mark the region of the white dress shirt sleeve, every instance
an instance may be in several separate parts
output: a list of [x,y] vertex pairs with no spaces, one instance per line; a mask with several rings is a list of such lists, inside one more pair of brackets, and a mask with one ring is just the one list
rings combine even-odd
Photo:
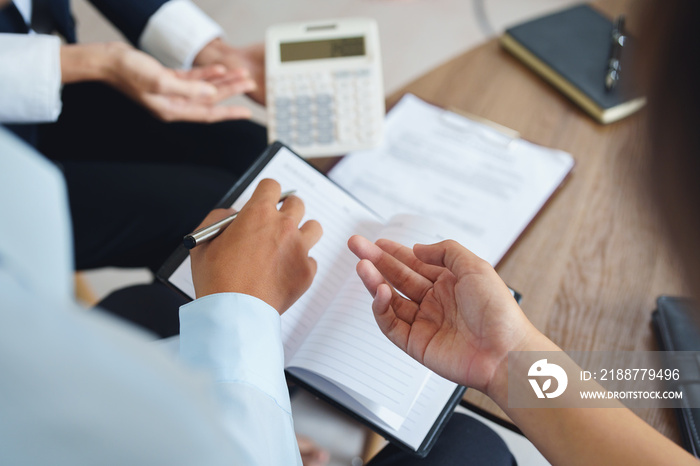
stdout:
[[288,391],[284,377],[284,358],[281,340],[280,317],[276,310],[259,299],[246,295],[234,293],[222,293],[201,298],[180,308],[180,357],[187,364],[205,370],[214,376],[220,396],[226,427],[244,464],[302,464],[295,437]]
[[171,0],[162,5],[149,20],[139,40],[139,47],[156,58],[167,67],[176,68],[190,68],[197,54],[212,40],[223,35],[223,31],[220,26],[195,5],[188,0]]
[[56,121],[62,109],[61,95],[60,38],[50,35],[33,35],[0,33],[0,123],[31,123]]
[[70,220],[65,182],[58,168],[0,126],[0,223],[0,465],[104,465],[302,465],[294,434],[288,393],[284,382],[280,319],[275,310],[255,297],[231,293],[214,295],[197,300],[181,308],[181,355],[185,362],[203,369],[197,374],[135,329],[97,310],[86,311],[74,304]]

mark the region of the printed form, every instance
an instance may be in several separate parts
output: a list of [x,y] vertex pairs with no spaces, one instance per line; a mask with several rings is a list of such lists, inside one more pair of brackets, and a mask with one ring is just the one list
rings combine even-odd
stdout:
[[509,137],[490,127],[427,103],[408,93],[388,114],[382,144],[374,149],[355,152],[345,157],[334,167],[328,176],[386,219],[400,213],[409,213],[440,220],[461,230],[463,234],[456,240],[493,265],[497,264],[573,167],[575,161],[568,153],[536,145],[520,139]]

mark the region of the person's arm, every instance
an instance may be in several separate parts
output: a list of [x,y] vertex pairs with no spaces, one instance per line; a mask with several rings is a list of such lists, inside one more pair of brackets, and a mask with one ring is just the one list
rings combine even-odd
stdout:
[[204,297],[182,307],[180,311],[180,359],[188,365],[204,370],[213,376],[216,381],[224,426],[230,434],[230,440],[242,464],[302,464],[295,437],[290,401],[284,376],[284,362],[280,331],[280,318],[276,310],[262,301],[249,295],[233,293],[224,293]]
[[[298,227],[304,206],[298,198],[276,210],[280,186],[268,180],[241,213],[247,227],[237,220],[229,236],[224,233],[200,249],[193,262],[197,275],[203,268],[212,269],[196,282],[198,296],[211,293],[181,308],[181,359],[208,372],[198,374],[186,369],[142,332],[97,310],[87,312],[73,302],[69,216],[65,182],[59,169],[10,133],[0,127],[0,210],[3,220],[16,228],[0,228],[0,341],[2,345],[0,388],[3,398],[0,432],[0,464],[133,464],[278,465],[301,464],[294,436],[283,372],[279,314],[309,287],[316,265],[307,253],[321,233],[315,221]],[[218,272],[232,265],[227,276],[214,280]],[[241,290],[259,297],[234,293]],[[26,215],[36,211],[44,215]]]
[[[276,207],[280,196],[280,184],[271,180],[263,180],[233,222],[215,239],[198,246],[191,251],[193,278],[197,300],[181,308],[180,353],[183,360],[212,373],[226,402],[227,422],[235,437],[238,451],[245,452],[246,464],[287,464],[294,456],[299,464],[301,460],[294,434],[289,397],[284,376],[284,360],[279,317],[309,288],[316,271],[316,261],[308,256],[309,250],[321,238],[322,230],[317,222],[309,221],[299,226],[304,213],[304,204],[299,198],[292,196],[286,199],[278,211]],[[201,224],[210,225],[231,213],[221,209],[211,213]]]
[[124,43],[114,42],[62,46],[60,50],[60,61],[61,81],[65,84],[87,81],[101,81],[114,87],[146,108],[159,118],[166,121],[187,121],[210,122],[249,117],[250,113],[248,109],[242,107],[215,105],[223,98],[228,96],[231,91],[239,93],[253,88],[254,84],[245,72],[229,72],[222,66],[203,67],[188,71],[177,71],[165,67],[152,57]]
[[56,121],[62,109],[60,92],[61,88],[60,38],[53,36],[30,36],[23,34],[10,34],[0,33],[0,123],[23,123]]
[[260,43],[244,47],[235,47],[227,43],[223,38],[224,34],[220,26],[210,18],[189,0],[170,0],[161,7],[149,20],[139,40],[139,46],[168,66],[175,68],[184,68],[210,66],[215,64],[225,66],[229,71],[246,70],[255,83],[255,88],[247,92],[251,98],[261,104],[265,103],[265,78],[264,45]]
[[[224,32],[220,26],[190,0],[90,0],[113,23],[124,33],[131,43],[153,56],[167,67],[177,69],[187,69],[218,64],[233,72],[244,72],[253,79],[256,88],[245,91],[258,102],[264,102],[264,51],[262,44],[240,48],[232,47],[223,41]],[[240,93],[235,87],[224,91],[222,85],[222,93],[228,96]]]
[[[485,393],[497,403],[552,464],[697,464],[695,458],[645,423],[626,408],[567,408],[543,409],[510,408],[508,401],[508,351],[562,351],[529,322],[498,275],[490,265],[453,241],[446,241],[432,245],[417,245],[410,249],[387,240],[379,240],[376,245],[357,235],[349,240],[349,247],[361,260],[356,270],[368,290],[374,296],[373,309],[378,325],[391,341],[414,358],[442,376]],[[532,391],[527,379],[513,381],[517,390]]]

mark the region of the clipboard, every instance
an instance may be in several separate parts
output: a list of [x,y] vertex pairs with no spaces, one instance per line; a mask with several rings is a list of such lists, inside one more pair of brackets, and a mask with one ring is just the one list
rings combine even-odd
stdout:
[[[441,410],[428,430],[419,446],[415,448],[371,417],[366,416],[354,409],[344,402],[332,396],[326,391],[315,385],[310,380],[285,370],[286,378],[291,382],[302,387],[317,397],[323,400],[371,429],[398,447],[420,457],[425,457],[434,445],[438,438],[466,391],[466,387],[457,385],[444,403]],[[342,188],[330,180],[321,172],[280,142],[275,142],[266,149],[243,176],[229,191],[216,206],[226,208],[230,207],[256,179],[275,156],[283,149],[290,152],[303,163],[326,180],[369,211],[371,210]],[[190,301],[192,297],[180,286],[172,282],[173,276],[189,255],[189,251],[181,244],[170,256],[156,274],[157,279]]]

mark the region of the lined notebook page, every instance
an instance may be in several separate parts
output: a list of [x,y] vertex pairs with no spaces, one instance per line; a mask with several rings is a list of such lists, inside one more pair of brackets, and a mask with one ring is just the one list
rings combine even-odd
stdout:
[[[333,384],[344,389],[352,397],[342,397],[336,393],[332,397],[354,399],[352,406],[355,411],[360,406],[368,419],[381,422],[386,430],[394,432],[408,444],[414,439],[418,446],[442,409],[454,390],[454,384],[440,387],[446,396],[433,396],[435,376],[389,342],[379,331],[371,311],[371,297],[359,281],[354,270],[358,259],[346,247],[347,239],[354,234],[361,234],[370,238],[378,237],[381,228],[383,237],[389,237],[405,244],[416,242],[428,243],[442,240],[443,236],[425,233],[426,220],[407,216],[397,216],[387,227],[380,224],[381,220],[296,156],[283,148],[273,158],[233,205],[236,210],[243,206],[261,179],[272,178],[280,182],[283,191],[294,189],[297,195],[305,201],[306,210],[304,221],[311,218],[319,220],[324,230],[324,236],[309,254],[318,261],[318,271],[311,287],[282,317],[282,329],[286,366],[337,295],[340,309],[343,301],[351,300],[358,313],[347,311],[345,317],[338,314],[335,319],[360,316],[368,332],[353,335],[355,340],[349,347],[344,342],[335,354],[344,351],[356,361],[344,361],[344,366],[336,360],[326,360],[333,369],[317,364],[318,373],[333,379]],[[360,356],[367,347],[366,338],[374,339],[375,345],[384,348],[373,355],[383,354],[384,373],[397,366],[403,374],[392,372],[392,377],[382,381],[377,370],[365,372],[366,367]],[[172,283],[194,298],[189,257],[180,266],[170,278]],[[403,393],[403,399],[398,404],[394,397],[397,391]],[[351,327],[345,325],[337,328],[346,332]],[[300,359],[296,362],[302,367],[308,364]],[[345,290],[341,291],[345,282],[349,282]],[[329,332],[330,339],[339,339]],[[321,355],[317,354],[311,360],[319,359]],[[308,352],[301,358],[308,358]]]
[[290,361],[289,366],[300,367],[323,375],[343,387],[345,391],[352,393],[391,428],[398,429],[411,409],[429,374],[429,370],[408,356],[385,337],[378,328],[371,310],[371,297],[359,280],[350,280],[338,295],[331,306],[322,316]]
[[399,429],[389,429],[388,432],[417,450],[421,445],[437,419],[442,412],[457,387],[455,383],[443,378],[436,374],[431,372],[427,381],[423,389],[416,400],[412,409]]
[[[413,407],[431,372],[402,351],[387,339],[378,327],[371,310],[372,299],[359,278],[353,273],[290,361],[289,365],[300,367],[323,375],[333,380],[345,389],[367,399],[373,400],[380,405],[373,408],[373,413],[393,429],[398,430]],[[416,243],[432,243],[444,240],[447,226],[411,215],[401,215],[393,218],[377,233],[377,237],[387,238],[411,246]]]
[[[306,213],[302,223],[310,218],[321,222],[323,230],[322,238],[309,253],[318,263],[317,273],[309,290],[288,310],[282,316],[282,332],[286,364],[320,316],[327,308],[348,276],[353,275],[357,259],[347,248],[347,240],[355,233],[371,235],[381,227],[380,219],[340,189],[336,185],[285,148],[281,148],[256,178],[233,204],[233,209],[240,209],[250,197],[261,179],[270,178],[277,180],[282,186],[282,191],[293,190],[305,203]],[[195,295],[192,280],[189,256],[176,270],[169,280],[175,285],[194,299]]]

